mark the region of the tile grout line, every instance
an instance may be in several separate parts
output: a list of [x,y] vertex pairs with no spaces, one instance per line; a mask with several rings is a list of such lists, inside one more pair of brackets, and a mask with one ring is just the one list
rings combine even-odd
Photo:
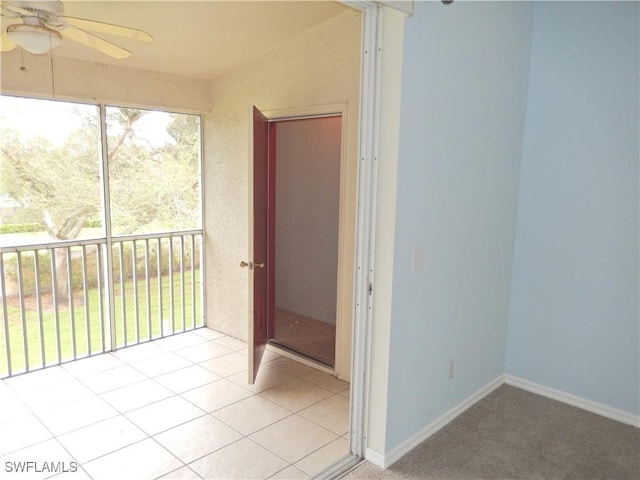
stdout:
[[[293,467],[298,468],[298,470],[302,470],[294,465],[298,462],[319,450],[319,449],[323,448],[330,443],[337,439],[332,440],[306,455],[298,459],[293,463],[292,463],[285,459],[281,457],[275,452],[270,449],[266,446],[261,444],[248,436],[244,438],[246,438],[254,443],[260,447],[268,451],[272,454],[281,459],[289,465],[284,468]],[[275,475],[275,473],[272,475],[271,476]],[[286,417],[289,418],[291,417]]]
[[[85,463],[89,463],[142,442],[148,439],[152,440],[180,462],[183,465],[169,472],[164,472],[159,478],[184,467],[191,469],[190,465],[204,457],[242,440],[246,439],[266,450],[287,464],[284,468],[270,475],[270,477],[291,467],[301,470],[293,464],[289,462],[251,438],[249,437],[283,420],[296,416],[313,424],[332,434],[335,438],[315,449],[296,461],[297,462],[309,457],[328,445],[345,437],[336,433],[322,425],[300,415],[301,412],[335,396],[345,397],[339,394],[347,390],[349,386],[338,392],[328,389],[318,383],[302,378],[313,371],[307,369],[294,373],[288,368],[280,368],[275,365],[271,365],[272,368],[292,377],[280,383],[275,384],[259,392],[255,392],[236,382],[228,379],[242,371],[228,373],[224,375],[212,371],[203,366],[202,363],[234,353],[240,353],[247,347],[233,348],[215,341],[221,338],[232,337],[224,336],[213,339],[198,335],[203,339],[199,342],[179,348],[171,348],[159,345],[164,351],[151,356],[133,361],[124,359],[110,352],[105,352],[98,355],[110,354],[123,364],[111,367],[84,375],[75,374],[60,365],[62,371],[70,377],[69,381],[76,380],[94,394],[87,399],[97,397],[111,407],[117,414],[108,418],[102,419],[56,436],[43,422],[40,418],[24,400],[22,396],[9,385],[7,386],[20,402],[45,429],[52,436],[48,439],[26,446],[16,451],[54,439],[71,457],[75,459],[59,439],[64,435],[93,426],[99,423],[120,417],[129,422],[143,433],[144,438],[118,448],[112,451],[96,457]],[[192,460],[188,464],[174,454],[157,440],[156,436],[195,420],[202,418],[207,415],[239,434],[241,437],[236,441],[211,451],[199,458]],[[174,397],[178,397],[182,400],[186,401],[203,412],[203,414],[167,428],[152,435],[148,433],[126,415],[126,414]],[[216,412],[253,397],[258,397],[279,407],[288,412],[286,416],[271,422],[248,434],[238,431],[231,425],[215,416]],[[270,390],[286,384],[299,379],[329,393],[329,396],[312,403],[297,411],[293,411],[261,395]],[[238,387],[243,389],[252,395],[232,402],[209,412],[182,396],[184,394],[194,390],[217,382],[223,379],[228,380]],[[139,384],[150,379],[154,384],[171,392],[170,396],[160,399],[127,411],[122,411],[106,400],[103,395]],[[82,381],[82,378],[100,374],[124,366],[128,366],[143,375],[145,379],[99,393]],[[181,392],[177,392],[159,382],[156,378],[181,371],[194,366],[199,366],[221,378],[202,384]],[[135,363],[149,360],[169,353],[173,353],[185,359],[189,364],[176,369],[160,373],[156,375],[150,375],[136,367]],[[230,349],[229,353],[210,358],[200,362],[196,362],[180,354],[179,351],[200,345],[205,345],[213,343],[219,346]],[[278,356],[265,363],[266,366],[284,357]],[[193,329],[183,333],[199,335]],[[79,464],[83,471],[90,477],[84,468]],[[138,345],[131,345],[132,348]],[[169,336],[163,338],[173,338]],[[195,471],[196,475],[201,476]]]

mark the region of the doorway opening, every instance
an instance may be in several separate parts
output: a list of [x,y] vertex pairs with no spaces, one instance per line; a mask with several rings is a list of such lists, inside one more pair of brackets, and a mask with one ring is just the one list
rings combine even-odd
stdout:
[[343,380],[350,381],[353,295],[353,265],[355,250],[352,225],[355,221],[355,176],[348,174],[355,169],[355,159],[347,155],[346,104],[335,104],[262,113],[253,106],[250,111],[252,127],[251,197],[253,262],[248,263],[253,310],[249,316],[250,337],[254,346],[250,351],[249,382],[253,381],[258,371],[261,355],[267,344],[278,353],[314,366]]
[[275,186],[274,192],[275,254],[275,301],[272,334],[268,342],[334,368],[335,363],[339,224],[341,151],[342,147],[342,115],[327,116],[270,121],[270,140],[276,144],[269,148],[275,155],[274,164]]
[[[349,394],[349,455],[322,473],[321,478],[330,478],[344,470],[364,456],[367,436],[368,400],[367,394],[371,378],[368,373],[370,333],[372,318],[373,266],[376,182],[377,173],[381,68],[381,48],[377,47],[382,39],[381,8],[375,4],[363,3],[360,100],[358,112],[354,112],[354,102],[329,106],[309,112],[310,107],[295,108],[288,111],[271,111],[263,114],[253,106],[250,110],[249,120],[248,207],[248,259],[239,265],[248,269],[248,336],[248,364],[249,384],[265,382],[265,367],[256,382],[256,376],[269,338],[267,326],[267,267],[272,264],[267,247],[268,224],[265,211],[270,187],[265,180],[269,143],[269,123],[279,119],[342,112],[343,129],[343,143],[349,146],[343,154],[341,179],[340,240],[338,287],[335,367],[331,373],[343,380],[352,381]],[[236,91],[234,83],[232,90],[240,97],[261,103],[273,105],[272,98],[263,98],[260,92],[243,97],[243,91]],[[313,105],[313,95],[310,99],[290,101],[295,105]]]

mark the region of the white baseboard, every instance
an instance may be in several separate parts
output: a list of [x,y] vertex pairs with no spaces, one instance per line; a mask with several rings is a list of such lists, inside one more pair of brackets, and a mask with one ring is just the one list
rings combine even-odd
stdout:
[[640,427],[640,416],[609,406],[592,401],[566,392],[548,387],[514,376],[508,374],[503,377],[506,384],[516,387],[574,406],[626,424],[632,425],[636,427]]
[[365,455],[365,459],[375,465],[381,468],[385,468],[385,459],[384,455],[370,448],[366,448]]
[[385,455],[367,449],[366,459],[378,466],[382,468],[387,468],[419,444],[435,433],[487,395],[504,383],[504,375],[501,375],[465,399],[457,405],[439,417]]
[[406,440],[387,454],[383,454],[367,447],[365,455],[366,460],[381,468],[387,468],[419,444],[435,433],[465,411],[504,383],[519,388],[565,403],[635,427],[640,427],[640,416],[596,402],[565,392],[548,387],[511,375],[501,375],[492,381],[426,426],[421,430]]

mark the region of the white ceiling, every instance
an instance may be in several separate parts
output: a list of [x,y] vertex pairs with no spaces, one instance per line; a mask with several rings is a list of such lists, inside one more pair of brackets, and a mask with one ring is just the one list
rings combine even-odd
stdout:
[[[65,0],[65,15],[138,28],[147,31],[155,38],[155,43],[151,44],[105,35],[99,36],[133,52],[132,57],[122,60],[116,60],[68,39],[63,39],[63,44],[53,50],[54,55],[101,63],[178,75],[192,78],[212,79],[223,73],[250,61],[275,48],[296,35],[343,12],[349,8],[339,3],[327,0],[319,1],[295,1],[189,0],[173,1]],[[3,32],[9,23],[6,18],[2,17]]]

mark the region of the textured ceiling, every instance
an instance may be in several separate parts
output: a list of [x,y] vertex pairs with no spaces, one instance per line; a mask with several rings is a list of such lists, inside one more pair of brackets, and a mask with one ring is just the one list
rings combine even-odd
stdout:
[[[133,52],[132,57],[122,60],[116,60],[67,39],[53,51],[55,56],[63,56],[82,60],[203,79],[212,79],[277,47],[292,37],[349,9],[341,3],[330,1],[244,1],[240,0],[216,1],[207,0],[201,1],[169,1],[65,0],[64,5],[66,15],[138,28],[147,31],[155,38],[155,43],[150,44],[104,35],[100,36]],[[3,17],[2,26],[4,31],[9,22]]]

